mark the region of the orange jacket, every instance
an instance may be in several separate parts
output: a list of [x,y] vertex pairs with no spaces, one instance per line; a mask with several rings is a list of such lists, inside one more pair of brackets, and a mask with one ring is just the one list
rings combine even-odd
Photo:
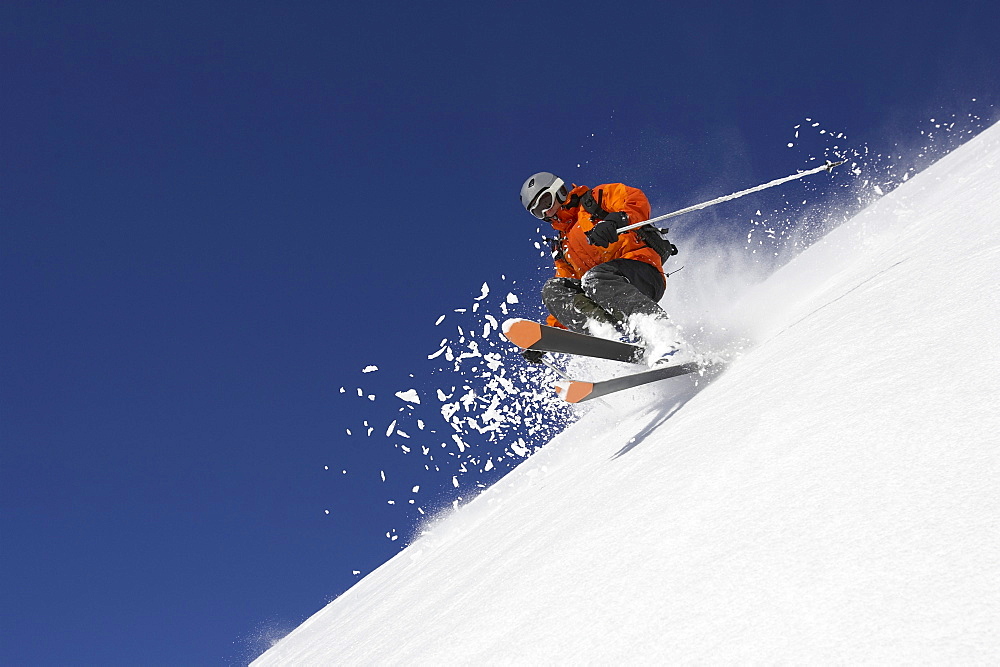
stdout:
[[[558,232],[555,251],[556,276],[580,279],[585,273],[599,264],[615,259],[624,258],[643,261],[652,265],[662,272],[662,261],[656,251],[649,247],[632,231],[623,234],[607,248],[591,245],[585,234],[596,225],[590,215],[580,206],[571,209],[559,208],[551,226]],[[600,198],[602,208],[609,212],[623,211],[627,213],[631,224],[650,219],[650,205],[642,190],[619,183],[598,185],[592,191],[595,198]],[[570,192],[570,196],[586,194],[587,188],[578,185]]]
[[[551,225],[559,233],[554,245],[555,276],[580,279],[588,271],[598,265],[614,259],[624,258],[642,261],[654,266],[662,273],[662,262],[658,253],[647,245],[632,231],[620,235],[618,239],[607,248],[591,245],[585,234],[596,225],[589,214],[580,206],[568,209],[560,207]],[[642,190],[617,183],[600,185],[592,189],[593,196],[600,199],[602,208],[608,212],[625,211],[628,215],[630,223],[648,220],[650,216],[650,205]],[[569,196],[586,194],[587,187],[575,186]],[[559,324],[549,315],[549,324]]]

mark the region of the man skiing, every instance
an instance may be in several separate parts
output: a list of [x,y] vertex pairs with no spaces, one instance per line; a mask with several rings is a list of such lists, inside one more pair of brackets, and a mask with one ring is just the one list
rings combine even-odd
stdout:
[[[542,290],[542,299],[549,312],[548,325],[564,327],[575,332],[610,337],[622,331],[642,340],[647,349],[647,362],[674,361],[680,346],[678,333],[658,303],[666,288],[663,261],[678,250],[655,228],[647,225],[619,235],[618,228],[650,219],[650,205],[642,190],[618,183],[600,185],[592,189],[582,186],[567,187],[563,180],[548,172],[538,172],[525,181],[520,192],[521,203],[534,217],[550,222],[557,236],[550,240],[555,266],[555,277],[546,282]],[[527,349],[523,355],[530,361],[539,362],[543,353]]]

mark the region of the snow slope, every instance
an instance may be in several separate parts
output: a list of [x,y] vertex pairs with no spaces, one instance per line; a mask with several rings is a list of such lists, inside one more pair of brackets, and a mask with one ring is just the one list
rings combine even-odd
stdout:
[[741,302],[743,320],[754,329],[757,345],[711,383],[678,380],[616,400],[627,418],[610,424],[608,408],[595,409],[477,499],[430,528],[430,532],[301,625],[253,664],[478,663],[657,661],[893,661],[1000,663],[1000,355],[996,330],[1000,317],[1000,126],[994,126],[882,199],[784,267]]

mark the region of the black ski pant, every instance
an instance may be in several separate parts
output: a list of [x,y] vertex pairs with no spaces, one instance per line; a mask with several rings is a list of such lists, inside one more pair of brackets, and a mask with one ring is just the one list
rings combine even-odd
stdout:
[[665,277],[654,266],[642,261],[626,259],[614,259],[593,268],[580,279],[556,277],[547,281],[542,290],[542,300],[551,314],[570,330],[582,333],[590,333],[587,322],[594,321],[610,324],[620,329],[630,315],[643,314],[666,319],[666,313],[657,305],[665,290]]

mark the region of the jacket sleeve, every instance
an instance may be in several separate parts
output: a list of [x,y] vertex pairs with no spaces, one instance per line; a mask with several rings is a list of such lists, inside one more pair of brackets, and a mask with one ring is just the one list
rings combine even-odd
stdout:
[[557,258],[555,261],[555,277],[563,277],[574,278],[575,276],[573,270],[565,259]]
[[[605,208],[610,211],[625,211],[629,218],[630,224],[646,221],[650,218],[651,206],[645,194],[639,189],[618,183],[610,186],[609,206]],[[622,258],[643,261],[652,265],[662,272],[662,262],[658,254],[651,248],[646,245],[633,230],[622,235],[619,242],[617,253]]]
[[572,267],[566,259],[564,254],[567,252],[565,235],[561,233],[554,239],[550,239],[552,255],[555,267],[555,277],[564,277],[573,278],[577,277]]
[[650,217],[651,206],[646,196],[640,189],[621,184],[617,184],[623,189],[621,207],[614,210],[621,210],[627,213],[631,224],[648,220]]

